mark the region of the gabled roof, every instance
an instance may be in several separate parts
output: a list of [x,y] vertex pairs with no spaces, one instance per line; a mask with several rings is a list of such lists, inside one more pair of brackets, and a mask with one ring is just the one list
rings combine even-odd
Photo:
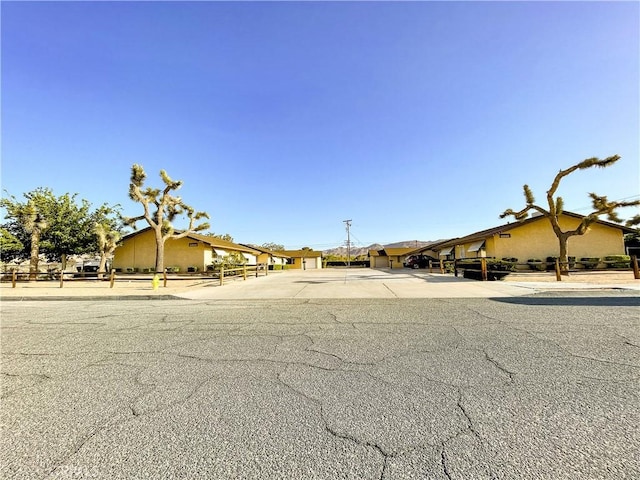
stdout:
[[285,250],[278,252],[290,257],[298,257],[313,258],[322,257],[322,251],[306,250]]
[[258,246],[251,244],[240,244],[242,245],[251,248],[260,252],[263,253],[269,254],[275,257],[284,258],[288,258],[290,257],[282,252],[271,250],[264,247]]
[[373,249],[368,252],[370,257],[373,256],[408,256],[417,252],[421,250],[425,250],[431,248],[426,246],[417,249],[414,247],[395,247],[385,248],[378,250]]
[[[522,221],[517,221],[477,232],[473,233],[469,235],[444,242],[437,245],[433,250],[438,250],[456,245],[460,245],[488,238],[494,235],[511,230],[515,228],[541,220],[548,221],[544,215],[538,215],[526,219]],[[596,220],[596,223],[621,230],[625,233],[632,233],[636,230],[625,226],[602,220]],[[586,216],[571,212],[565,211],[560,215],[564,215],[581,220]]]
[[415,250],[415,247],[406,247],[390,248],[386,248],[385,246],[384,251],[385,251],[387,256],[403,256],[408,254],[414,250]]
[[446,240],[442,240],[435,242],[429,244],[421,247],[419,247],[411,251],[408,255],[414,255],[423,253],[430,250],[435,251],[439,248],[439,246],[447,243],[456,239],[444,239]]
[[[193,240],[200,241],[213,247],[216,247],[222,249],[226,249],[248,253],[253,255],[257,255],[260,253],[258,250],[239,244],[228,241],[209,235],[205,235],[197,233],[190,233],[183,238],[188,238]],[[123,241],[151,230],[151,227],[147,227],[136,231],[123,237]],[[176,230],[176,233],[181,233],[181,230]]]

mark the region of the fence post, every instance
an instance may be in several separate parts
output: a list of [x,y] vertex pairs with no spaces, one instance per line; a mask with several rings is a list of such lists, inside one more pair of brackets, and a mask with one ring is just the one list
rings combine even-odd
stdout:
[[220,266],[220,286],[222,286],[224,281],[224,267],[222,266]]
[[113,269],[111,270],[110,279],[110,288],[112,288],[114,287],[115,277],[115,269]]
[[456,260],[455,258],[453,262],[454,272],[454,276],[457,277],[458,277],[457,258]]
[[165,268],[163,272],[163,287],[167,288],[167,269]]
[[557,281],[561,281],[562,280],[561,276],[561,272],[559,258],[556,258],[555,263],[555,267],[556,279]]
[[246,280],[247,278],[247,267],[245,263],[243,266],[243,279]]
[[441,258],[439,261],[440,271],[440,273],[443,274],[445,273],[444,268],[444,262]]
[[429,273],[433,273],[432,262],[431,260],[428,261],[429,269]]
[[488,279],[487,266],[487,262],[485,257],[482,257],[481,260],[481,269],[482,281],[487,281]]
[[265,270],[265,276],[268,276],[268,262],[265,262],[264,266]]
[[60,288],[63,288],[63,271],[60,271]]
[[16,270],[13,270],[12,273],[12,288],[16,288],[17,276]]
[[640,272],[638,264],[638,259],[636,255],[633,255],[631,258],[634,275],[634,279],[640,279]]

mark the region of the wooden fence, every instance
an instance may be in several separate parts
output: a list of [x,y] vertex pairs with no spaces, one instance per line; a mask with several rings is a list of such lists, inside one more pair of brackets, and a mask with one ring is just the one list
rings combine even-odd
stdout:
[[219,280],[219,284],[223,285],[226,279],[231,277],[246,280],[248,276],[266,276],[270,273],[266,264],[260,264],[253,266],[246,266],[231,268],[220,267],[215,269],[200,273],[173,274],[169,275],[167,271],[161,274],[117,273],[113,270],[109,273],[85,272],[67,272],[53,271],[33,273],[13,271],[0,273],[0,282],[12,282],[12,288],[16,288],[18,282],[33,281],[59,281],[59,287],[63,288],[65,283],[90,280],[99,281],[108,281],[112,289],[117,280],[135,280],[155,282],[154,286],[159,286],[161,281],[166,288],[168,281],[175,281],[196,279],[206,279]]
[[[465,278],[470,278],[484,281],[500,279],[507,275],[516,271],[506,268],[492,269],[491,266],[496,264],[509,265],[513,267],[524,266],[531,268],[531,263],[521,263],[498,261],[494,259],[480,258],[472,259],[461,259],[442,261],[437,260],[433,261],[430,260],[427,267],[430,273],[437,271],[442,274],[449,272],[458,277],[461,271]],[[571,262],[561,263],[557,258],[552,262],[541,262],[535,267],[542,267],[530,273],[543,273],[547,271],[547,265],[551,264],[551,270],[555,275],[557,281],[562,281],[563,276],[561,267],[565,265],[572,268],[575,262]],[[631,256],[630,262],[634,277],[634,279],[640,279],[640,273],[637,256]],[[583,271],[593,271],[590,269],[584,269]],[[518,272],[523,272],[526,270],[518,270]]]

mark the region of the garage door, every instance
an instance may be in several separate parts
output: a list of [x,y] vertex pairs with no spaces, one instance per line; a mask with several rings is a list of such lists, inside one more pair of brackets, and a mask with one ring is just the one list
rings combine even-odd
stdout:
[[304,259],[306,262],[306,269],[316,269],[317,267],[317,259],[315,258],[308,258]]
[[374,268],[387,268],[389,267],[388,258],[387,256],[378,256],[374,257],[371,257],[375,260]]

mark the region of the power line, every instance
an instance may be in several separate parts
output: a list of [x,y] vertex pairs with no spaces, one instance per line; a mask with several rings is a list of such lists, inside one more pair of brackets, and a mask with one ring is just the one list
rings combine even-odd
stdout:
[[350,239],[350,228],[352,220],[350,218],[349,220],[345,220],[342,222],[346,224],[347,238],[347,267],[350,268],[350,246],[351,248]]

